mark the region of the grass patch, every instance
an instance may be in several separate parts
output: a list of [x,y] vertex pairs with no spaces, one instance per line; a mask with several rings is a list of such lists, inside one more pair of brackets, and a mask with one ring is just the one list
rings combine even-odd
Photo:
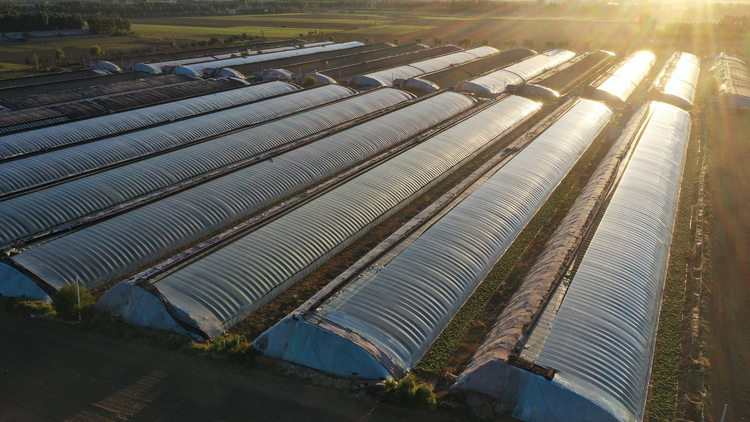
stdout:
[[436,398],[432,388],[429,384],[425,383],[419,381],[414,374],[410,374],[398,382],[391,378],[387,379],[385,383],[385,394],[383,398],[384,402],[400,406],[411,407],[428,407],[436,405]]
[[693,247],[693,237],[690,225],[692,217],[692,207],[697,196],[697,183],[701,165],[698,155],[698,134],[703,133],[700,123],[694,125],[691,131],[691,137],[688,149],[681,190],[680,201],[670,254],[670,259],[656,341],[656,349],[652,373],[652,394],[647,407],[649,418],[653,421],[672,421],[675,415],[678,380],[682,370],[680,363],[681,359],[682,319],[685,299],[684,292],[686,274],[685,269],[686,261],[691,255]]
[[354,34],[365,34],[388,35],[403,35],[436,28],[436,26],[425,26],[403,25],[381,25],[377,26],[357,29],[344,32]]
[[138,36],[150,38],[194,38],[203,39],[213,37],[222,37],[246,33],[249,35],[260,36],[261,32],[267,37],[289,38],[298,36],[300,33],[307,34],[310,30],[326,32],[334,31],[330,29],[310,28],[288,28],[274,27],[252,26],[236,26],[223,28],[163,25],[132,24],[132,28]]
[[258,22],[273,22],[296,23],[303,24],[299,26],[305,26],[304,24],[313,22],[316,24],[326,23],[339,24],[347,24],[358,25],[379,23],[389,23],[392,21],[387,21],[373,15],[368,17],[368,19],[348,19],[345,17],[340,19],[336,18],[322,18],[322,19],[313,17],[305,18],[294,18],[282,17],[262,16],[244,15],[242,16],[219,16],[209,17],[205,19],[226,20],[235,20],[239,22],[245,21]]
[[37,315],[41,317],[52,318],[56,318],[56,313],[52,305],[42,301],[33,300],[21,298],[4,297],[0,297],[0,310],[2,310],[23,315]]
[[31,67],[27,65],[23,64],[13,63],[4,62],[0,62],[0,69],[5,70],[22,70],[31,69]]
[[519,259],[533,241],[540,249],[544,244],[544,240],[535,242],[542,229],[548,228],[550,233],[554,228],[553,219],[562,218],[573,203],[590,174],[606,152],[606,148],[601,148],[602,142],[596,139],[556,189],[515,240],[444,331],[418,365],[416,369],[435,375],[440,375],[449,360],[460,345],[468,330],[481,315],[487,304],[504,281],[510,285],[506,288],[511,294],[522,280],[528,265],[527,261],[519,263]]
[[237,362],[244,362],[248,351],[252,350],[249,343],[243,335],[232,335],[228,336],[220,336],[210,343],[201,343],[193,342],[189,345],[191,351],[209,355],[216,358],[222,358]]

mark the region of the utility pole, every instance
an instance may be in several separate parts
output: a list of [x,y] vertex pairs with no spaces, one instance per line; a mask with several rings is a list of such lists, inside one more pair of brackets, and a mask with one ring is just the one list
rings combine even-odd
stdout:
[[81,308],[80,293],[79,278],[77,274],[76,276],[77,298],[78,299],[79,319],[79,323],[80,323],[82,319],[81,316]]

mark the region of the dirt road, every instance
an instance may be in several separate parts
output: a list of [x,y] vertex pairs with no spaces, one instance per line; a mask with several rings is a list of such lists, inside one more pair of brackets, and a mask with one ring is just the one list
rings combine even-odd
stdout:
[[263,421],[421,421],[448,421],[453,420],[438,414],[400,408],[379,403],[372,397],[358,397],[343,391],[314,387],[298,381],[275,377],[259,370],[156,349],[91,333],[63,324],[0,312],[0,422],[17,421],[229,421],[240,420]]
[[750,421],[750,260],[748,256],[750,249],[750,175],[747,165],[750,159],[750,113],[746,111],[719,110],[707,113],[710,135],[710,191],[712,212],[709,218],[712,262],[709,314],[710,375],[710,387],[713,407],[711,411],[715,422],[720,421],[724,404],[729,404],[725,421]]

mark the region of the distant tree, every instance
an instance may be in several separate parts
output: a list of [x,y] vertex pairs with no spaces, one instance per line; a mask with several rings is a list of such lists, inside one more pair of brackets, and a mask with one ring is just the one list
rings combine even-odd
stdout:
[[416,39],[415,37],[415,41],[417,44],[421,44],[423,42],[423,38],[421,37],[417,37]]
[[317,81],[314,77],[310,76],[305,76],[307,77],[304,77],[301,84],[303,88],[308,88],[313,87],[317,85]]
[[395,38],[392,43],[395,45],[399,45],[400,41],[398,38]]
[[301,38],[305,37],[304,36],[304,33],[298,33],[298,37]]
[[334,42],[335,42],[335,37],[333,36],[329,36],[328,38],[327,36],[327,41]]
[[89,50],[90,55],[91,55],[94,60],[101,56],[105,53],[98,45],[93,45]]
[[441,37],[435,36],[434,36],[432,40],[433,44],[433,46],[438,46],[442,45],[443,41]]
[[524,39],[523,42],[523,46],[530,49],[533,49],[535,45],[535,40],[533,39]]
[[208,45],[211,46],[219,44],[221,44],[221,40],[215,37],[213,37],[208,41]]
[[[79,312],[83,317],[87,318],[91,316],[93,308],[95,302],[89,290],[82,286],[78,289],[76,285],[66,285],[61,288],[55,293],[52,304],[59,317],[68,320],[76,320],[79,316]],[[79,296],[80,298],[80,307],[79,304]]]
[[466,49],[472,45],[472,39],[470,38],[463,38],[458,40],[457,45],[461,47]]
[[515,47],[519,44],[514,40],[505,40],[503,43],[503,45],[504,49],[508,49],[514,47]]
[[545,43],[545,48],[548,49],[555,49],[557,46],[557,44],[553,41],[550,40]]
[[169,41],[169,45],[170,49],[175,49],[176,47],[176,41],[173,39]]
[[557,43],[557,47],[563,49],[567,49],[569,45],[569,42],[567,41],[560,41]]
[[640,14],[639,19],[639,28],[640,32],[647,33],[653,32],[656,27],[656,22],[655,18],[647,13],[645,12]]
[[486,38],[484,39],[482,39],[480,43],[483,46],[489,46],[490,42],[490,40]]
[[241,53],[242,58],[243,57],[245,57],[249,56],[249,52],[247,50],[243,50]]
[[58,65],[62,65],[62,60],[66,57],[64,52],[61,48],[57,48],[55,51],[55,58],[58,64]]
[[449,40],[445,40],[444,43],[446,45],[451,45],[451,41]]

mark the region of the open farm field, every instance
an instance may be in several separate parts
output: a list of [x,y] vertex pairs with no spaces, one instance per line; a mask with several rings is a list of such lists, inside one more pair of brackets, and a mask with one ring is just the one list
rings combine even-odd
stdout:
[[62,49],[66,56],[66,61],[81,63],[81,55],[89,56],[89,49],[94,45],[98,45],[103,51],[129,49],[154,45],[136,36],[128,36],[126,37],[108,37],[65,39],[53,39],[49,41],[29,43],[6,44],[1,47],[3,66],[7,68],[6,64],[25,65],[25,58],[36,54],[40,57],[42,65],[49,66],[57,48]]
[[720,421],[724,403],[727,407],[726,421],[750,421],[750,320],[750,261],[747,257],[750,253],[750,180],[747,164],[750,160],[750,111],[711,110],[706,112],[706,121],[709,138],[709,178],[708,189],[710,209],[708,213],[710,257],[709,336],[711,370],[709,378],[713,421]]
[[344,30],[357,28],[363,26],[373,26],[377,24],[384,24],[389,22],[375,19],[370,20],[360,19],[344,19],[308,17],[285,17],[289,15],[277,15],[273,17],[261,16],[241,16],[184,17],[174,18],[160,18],[134,19],[133,23],[139,25],[160,25],[199,28],[227,28],[249,26],[280,27],[334,28]]
[[213,37],[226,37],[232,35],[239,35],[243,33],[250,35],[260,36],[262,32],[266,37],[277,38],[285,38],[298,37],[300,33],[306,34],[309,30],[316,30],[326,32],[331,32],[331,29],[325,29],[305,27],[284,27],[252,26],[212,27],[204,27],[161,25],[155,25],[133,24],[133,29],[140,37],[155,38],[167,38],[179,40],[186,40],[205,39]]
[[[601,48],[618,51],[643,41],[638,36],[637,23],[621,20],[564,18],[538,18],[531,16],[499,16],[437,15],[430,13],[409,13],[328,12],[292,14],[189,17],[164,17],[132,20],[135,36],[119,37],[41,40],[27,43],[0,46],[4,62],[24,64],[26,58],[35,53],[41,57],[43,66],[50,61],[56,48],[62,48],[70,61],[79,61],[92,45],[98,45],[106,51],[130,50],[141,47],[166,48],[166,41],[174,39],[178,41],[208,40],[213,37],[223,39],[231,35],[245,34],[280,39],[301,36],[317,42],[333,35],[338,41],[363,41],[369,36],[376,42],[390,42],[397,38],[403,43],[422,38],[424,43],[431,44],[433,37],[440,37],[445,42],[455,42],[463,38],[469,38],[476,44],[488,38],[491,46],[502,48],[505,41],[514,40],[519,46],[527,39],[534,40],[536,48],[541,48],[548,41],[569,41],[569,49]],[[104,59],[113,58],[105,55]]]
[[537,47],[544,46],[547,41],[568,41],[571,49],[601,48],[618,51],[623,49],[629,44],[637,41],[638,33],[636,26],[629,22],[583,22],[574,20],[556,19],[553,25],[550,20],[539,21],[526,19],[506,19],[484,18],[458,19],[437,19],[433,17],[423,17],[414,16],[401,22],[395,21],[389,25],[367,27],[341,34],[337,33],[332,34],[348,39],[355,35],[372,36],[376,42],[389,41],[389,37],[398,36],[402,42],[410,42],[416,38],[422,38],[424,43],[431,44],[432,37],[439,37],[446,41],[455,42],[463,38],[469,38],[475,43],[488,38],[491,46],[502,47],[504,41],[513,40],[520,46],[525,39],[532,39]]

